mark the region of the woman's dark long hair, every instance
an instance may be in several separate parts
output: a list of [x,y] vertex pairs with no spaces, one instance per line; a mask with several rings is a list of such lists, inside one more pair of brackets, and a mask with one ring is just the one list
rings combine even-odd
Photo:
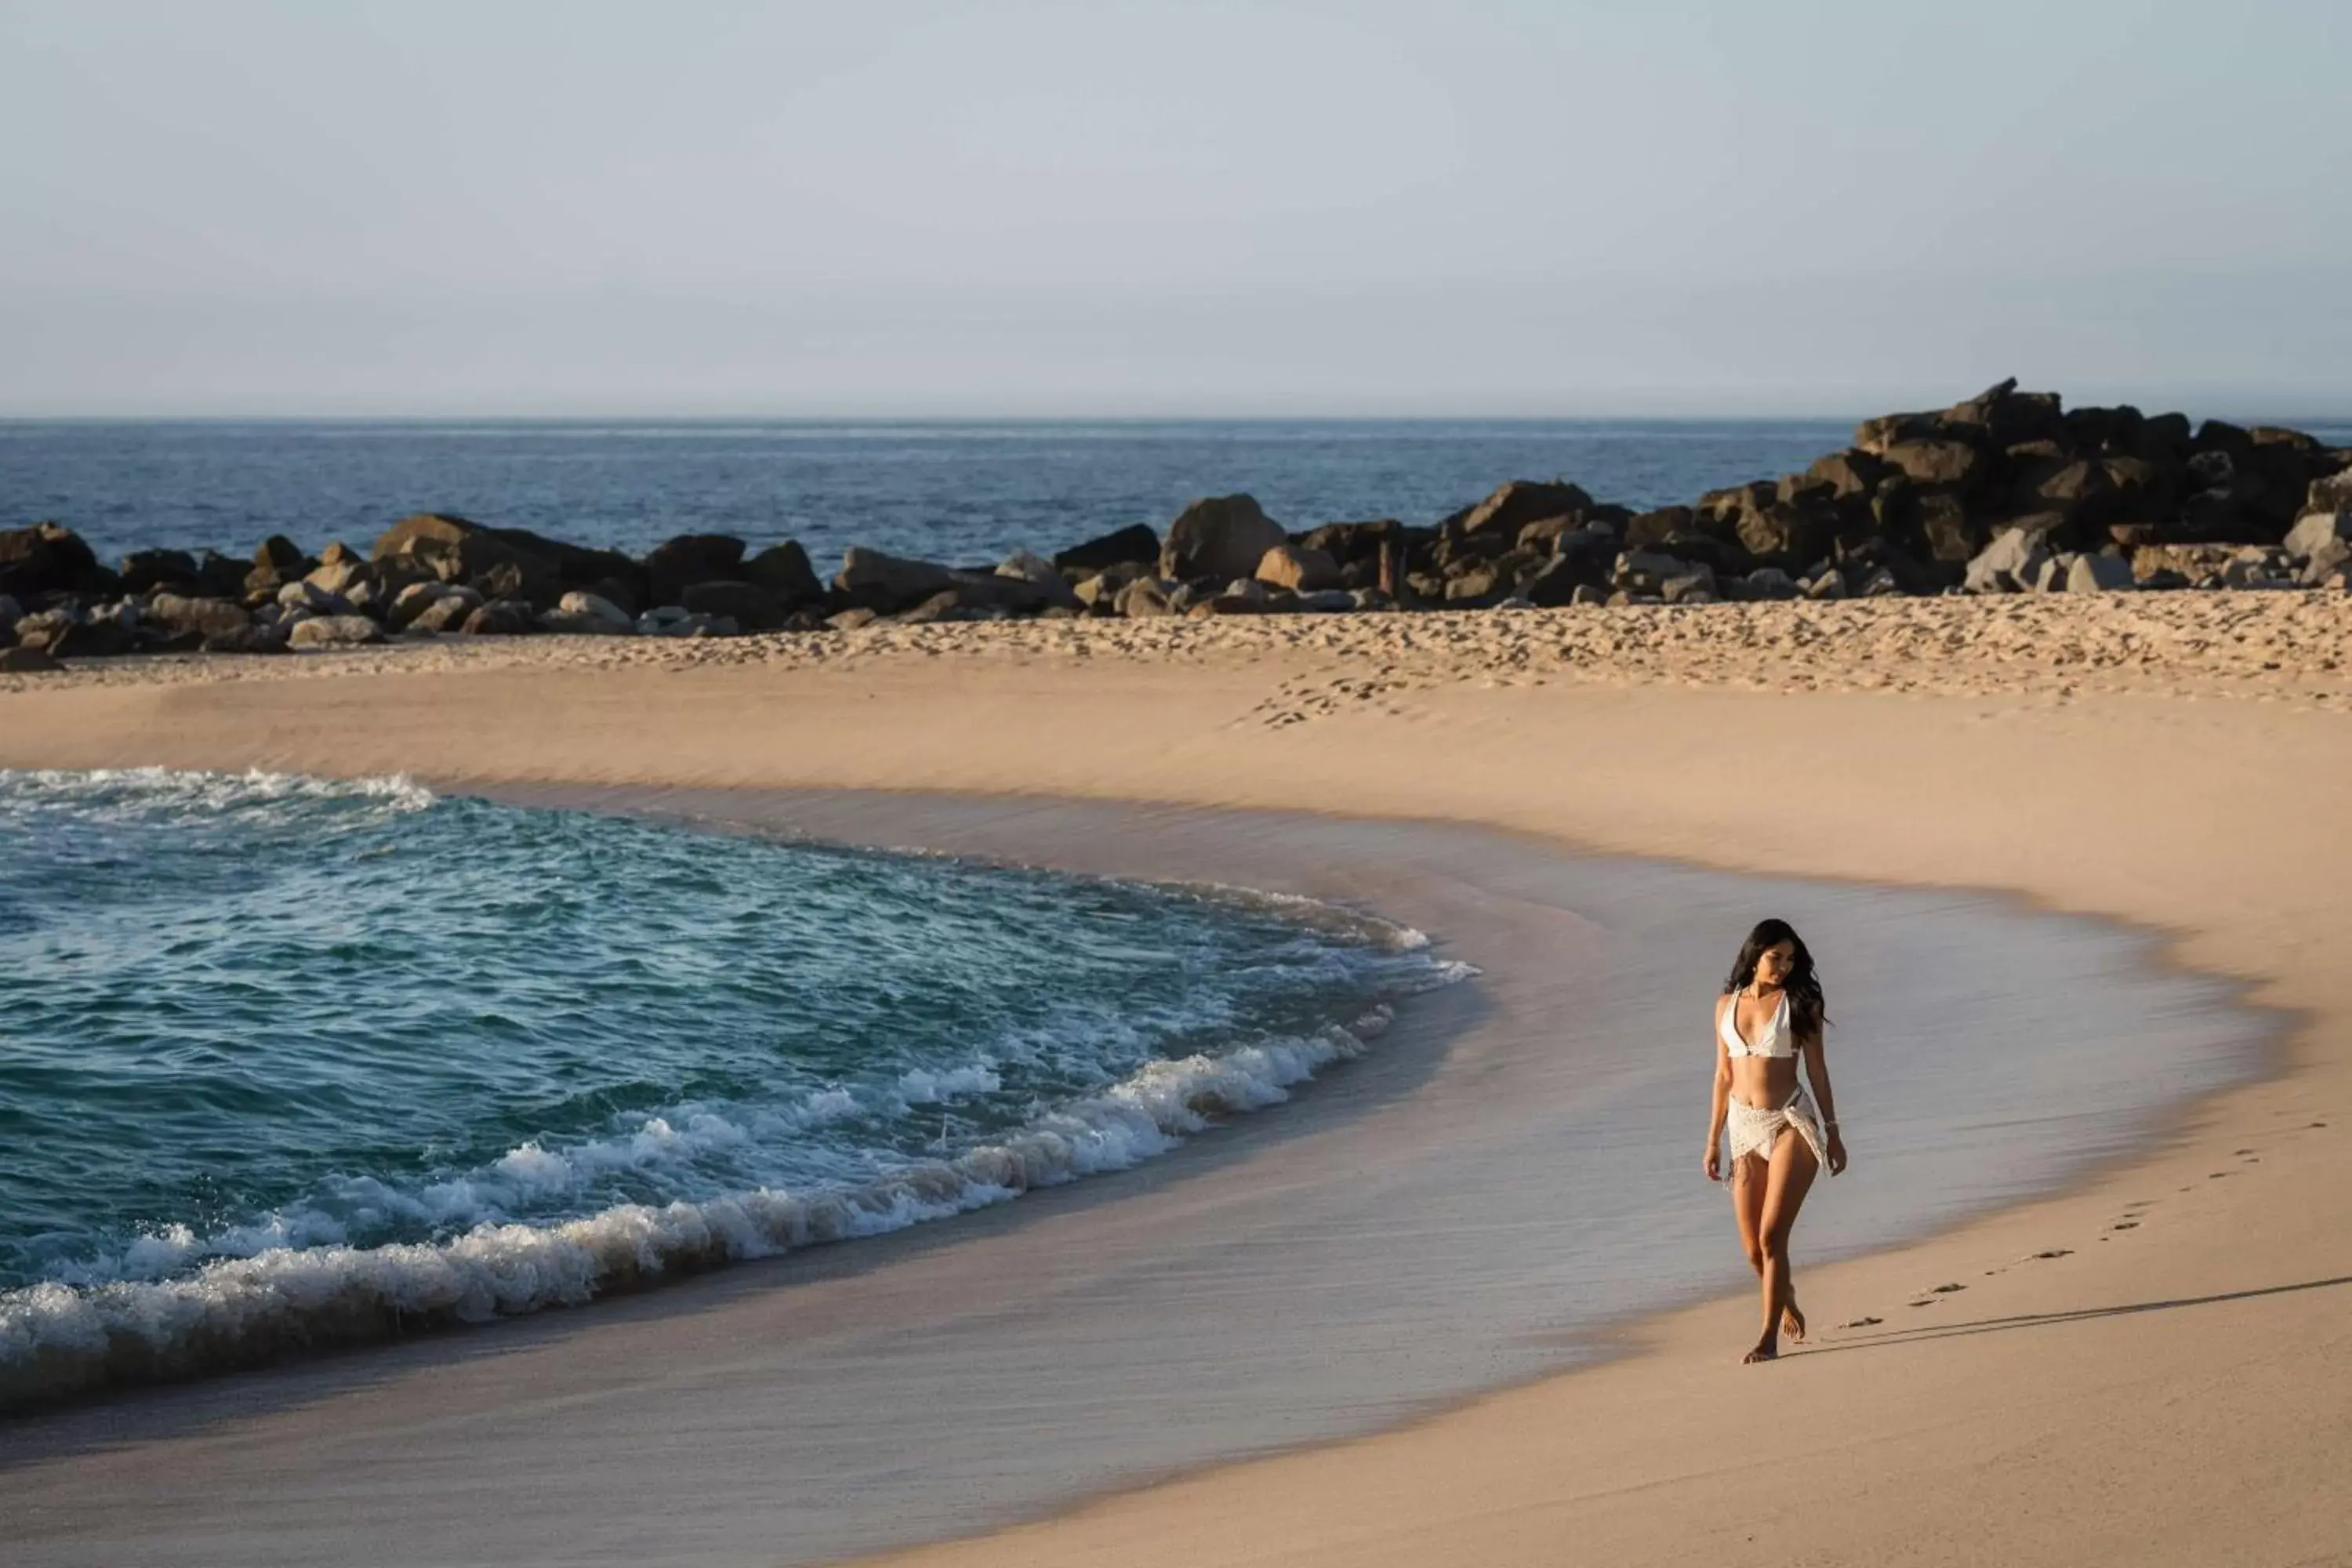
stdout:
[[1800,1038],[1818,1038],[1827,1021],[1823,994],[1811,953],[1791,925],[1780,919],[1766,919],[1752,928],[1721,991],[1727,995],[1751,984],[1759,959],[1765,952],[1784,941],[1791,945],[1793,957],[1784,987],[1790,1000],[1791,1021]]

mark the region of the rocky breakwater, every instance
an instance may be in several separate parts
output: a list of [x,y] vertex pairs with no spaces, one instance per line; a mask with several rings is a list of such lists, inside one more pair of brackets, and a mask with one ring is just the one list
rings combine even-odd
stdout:
[[0,533],[0,669],[53,669],[62,659],[157,652],[270,653],[407,638],[534,635],[709,637],[851,629],[862,625],[1028,616],[1177,616],[1650,604],[1935,594],[2352,587],[2352,453],[2293,431],[2116,408],[2075,408],[2006,382],[1947,410],[1877,416],[1800,473],[1755,480],[1650,510],[1597,500],[1573,482],[1516,480],[1430,526],[1389,519],[1286,529],[1246,494],[1197,500],[1160,531],[1138,522],[1045,557],[1024,551],[995,565],[957,567],[853,547],[829,582],[791,541],[754,552],[730,535],[680,535],[638,559],[436,512],[401,519],[362,553],[335,543],[313,559],[281,536],[266,540],[250,558],[147,550],[106,567],[75,533],[51,521]]

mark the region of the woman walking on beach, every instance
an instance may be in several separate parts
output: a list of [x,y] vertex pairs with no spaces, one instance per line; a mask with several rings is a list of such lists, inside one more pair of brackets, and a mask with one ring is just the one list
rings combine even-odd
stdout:
[[[1834,1175],[1847,1167],[1824,1059],[1824,1003],[1811,956],[1793,928],[1780,920],[1765,920],[1749,933],[1717,1002],[1716,1067],[1704,1167],[1709,1181],[1724,1180],[1722,1138],[1729,1126],[1731,1188],[1744,1250],[1762,1282],[1762,1334],[1742,1361],[1754,1363],[1777,1357],[1780,1333],[1801,1342],[1806,1326],[1793,1290],[1789,1255],[1790,1234],[1810,1187],[1823,1164]],[[1798,1058],[1801,1053],[1810,1090],[1799,1079]]]

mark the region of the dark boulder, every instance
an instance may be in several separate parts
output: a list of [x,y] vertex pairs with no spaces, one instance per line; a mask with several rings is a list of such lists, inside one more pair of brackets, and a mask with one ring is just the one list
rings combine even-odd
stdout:
[[109,658],[117,657],[137,651],[137,640],[131,632],[116,620],[99,619],[67,626],[48,637],[46,650],[58,658]]
[[1512,586],[1507,572],[1497,563],[1466,564],[1462,571],[1444,578],[1443,596],[1447,608],[1483,608],[1499,601]]
[[1616,541],[1607,532],[1590,529],[1560,536],[1554,555],[1517,585],[1518,595],[1539,606],[1551,607],[1570,604],[1579,587],[1598,589],[1609,584],[1618,552]]
[[993,614],[1029,614],[1056,604],[1076,604],[1076,596],[1056,574],[1051,582],[1012,574],[1001,569],[994,572],[955,572],[950,588],[961,607]]
[[1888,536],[1904,544],[1912,552],[1937,561],[1964,565],[1985,549],[1992,531],[1984,515],[1969,511],[1959,496],[1948,490],[1921,490],[1912,491],[1905,515],[1887,528]]
[[1827,487],[1832,499],[1871,494],[1888,472],[1888,465],[1875,456],[1858,447],[1850,447],[1815,460],[1807,470],[1808,478]]
[[2132,434],[2130,454],[2175,467],[2187,457],[2192,441],[2192,426],[2186,415],[2175,412],[2147,416]]
[[500,528],[485,531],[520,554],[543,563],[564,590],[587,586],[607,578],[637,579],[643,572],[625,553],[616,550],[579,546],[521,529]]
[[1536,520],[1522,526],[1517,536],[1517,547],[1549,553],[1554,549],[1559,537],[1580,531],[1588,525],[1582,514],[1565,514],[1556,517]]
[[2104,463],[2091,459],[2077,459],[2028,468],[2012,492],[2013,504],[2021,510],[2058,512],[2068,519],[2073,535],[2078,538],[2115,519],[2116,493],[2115,484]]
[[1180,581],[1211,577],[1223,581],[1251,578],[1266,551],[1288,542],[1287,532],[1265,514],[1253,496],[1242,494],[1194,501],[1170,525],[1159,561],[1160,575]]
[[199,559],[196,577],[193,585],[200,596],[234,599],[242,599],[246,591],[245,584],[249,570],[248,563],[207,548]]
[[1466,536],[1492,532],[1514,540],[1525,524],[1543,519],[1583,513],[1594,504],[1592,497],[1579,486],[1563,481],[1543,482],[1515,480],[1503,484],[1479,503],[1461,514],[1448,531]]
[[1855,429],[1853,444],[1854,448],[1874,455],[1882,455],[1889,446],[1901,442],[1937,437],[1942,428],[1939,416],[1930,413],[1900,413],[1877,416],[1864,421]]
[[1738,541],[1758,565],[1777,565],[1792,572],[1825,557],[1840,531],[1841,519],[1837,510],[1825,505],[1776,502],[1768,508],[1743,514],[1738,525]]
[[788,541],[762,551],[743,563],[740,575],[768,591],[789,607],[813,606],[825,599],[825,586],[814,571],[805,550],[796,542]]
[[1613,533],[1589,528],[1571,534],[1563,534],[1555,542],[1554,560],[1566,563],[1576,581],[1599,584],[1607,581],[1619,548],[1619,541]]
[[227,599],[186,596],[166,593],[156,595],[148,604],[147,614],[152,620],[173,632],[194,632],[206,637],[242,629],[250,624],[251,617],[242,604]]
[[88,545],[68,529],[46,521],[28,528],[0,531],[0,593],[28,602],[40,595],[54,594],[89,595],[108,595],[120,591],[116,574],[100,565]]
[[2178,507],[2179,468],[2149,458],[2125,454],[2105,457],[2103,465],[2115,497],[2113,510],[2119,520],[2157,521]]
[[1414,544],[1426,542],[1434,534],[1433,530],[1412,528],[1394,519],[1328,523],[1295,537],[1297,543],[1327,552],[1344,568],[1358,563],[1377,563],[1382,549],[1410,550]]
[[1639,514],[1626,523],[1622,542],[1626,550],[1647,549],[1669,538],[1696,532],[1698,512],[1689,506],[1674,505]]
[[2059,395],[2051,393],[2019,393],[2015,378],[2011,378],[1945,411],[1937,424],[1946,434],[1967,439],[1972,435],[1984,445],[1998,447],[2038,438],[2065,439],[2066,423]]
[[200,647],[204,652],[259,655],[280,654],[289,651],[287,631],[280,626],[247,626],[205,636]]
[[1498,531],[1467,535],[1443,531],[1429,546],[1425,558],[1429,564],[1444,572],[1450,572],[1464,564],[1489,563],[1517,547],[1517,541],[1511,536]]
[[1933,595],[1960,584],[1965,568],[1965,562],[1923,562],[1887,539],[1873,537],[1841,542],[1833,549],[1833,562],[1852,583],[1867,583],[1883,571],[1905,595]]
[[481,594],[486,601],[530,600],[533,587],[538,586],[543,593],[553,588],[554,579],[532,572],[518,558],[499,561],[467,575],[462,581]]
[[200,585],[200,569],[194,558],[186,552],[166,549],[134,552],[123,557],[119,571],[122,593],[143,594],[158,588],[194,588]]
[[1083,576],[1094,575],[1114,566],[1135,565],[1149,568],[1159,560],[1161,545],[1159,535],[1147,524],[1137,523],[1084,542],[1054,554],[1052,563],[1064,573]]
[[1883,454],[1887,463],[1917,483],[1965,487],[1979,477],[1984,456],[1974,445],[1944,437],[1899,440],[1887,447]]
[[686,586],[720,580],[742,580],[741,565],[746,547],[741,538],[718,534],[690,534],[673,537],[646,552],[643,564],[652,602],[657,605],[679,604]]
[[1539,607],[1560,607],[1575,602],[1575,592],[1580,587],[1595,587],[1606,578],[1606,563],[1598,574],[1589,569],[1585,563],[1557,555],[1517,586],[1517,595]]
[[0,674],[28,674],[58,672],[64,668],[58,658],[45,648],[27,647],[10,647],[0,649]]
[[529,602],[518,599],[487,601],[467,616],[460,628],[467,636],[522,636],[540,631],[536,611]]
[[1754,561],[1746,547],[1737,541],[1727,542],[1706,534],[1683,531],[1635,545],[1629,537],[1624,548],[1675,557],[1693,566],[1703,565],[1718,574],[1743,574],[1753,568]]
[[2256,501],[2259,488],[2252,483],[2234,479],[2199,491],[2185,498],[2171,526],[2164,531],[2163,542],[2265,542],[2265,530]]
[[768,631],[781,628],[793,606],[778,595],[759,584],[740,581],[716,580],[687,585],[674,601],[691,613],[733,618],[744,631]]
[[[275,600],[286,584],[301,581],[315,563],[295,552],[289,560],[269,560],[269,544],[266,542],[257,552],[257,560],[243,574],[240,580],[240,595],[250,606],[257,607]],[[274,537],[270,542],[284,543],[284,540]]]
[[868,608],[879,614],[893,614],[914,606],[956,584],[956,573],[937,563],[898,557],[855,545],[845,553],[844,565],[834,580],[835,594],[845,606]]
[[1704,493],[1693,509],[1703,516],[1717,520],[1725,528],[1736,528],[1737,520],[1743,512],[1760,510],[1778,500],[1777,485],[1768,480],[1757,480]]
[[299,579],[318,564],[284,535],[270,535],[255,551],[252,569],[257,574],[266,575],[273,591],[284,583]]

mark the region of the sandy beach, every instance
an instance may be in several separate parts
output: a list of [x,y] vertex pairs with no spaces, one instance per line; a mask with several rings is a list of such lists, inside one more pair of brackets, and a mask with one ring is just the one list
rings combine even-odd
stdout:
[[[405,771],[442,785],[712,813],[715,791],[879,791],[988,797],[979,814],[803,799],[787,824],[866,838],[892,828],[929,847],[1040,858],[1058,832],[1102,869],[1163,875],[1150,848],[1047,804],[1327,814],[1525,835],[1551,846],[1833,884],[1982,890],[2156,932],[2166,959],[2290,1020],[2257,1081],[2210,1095],[2061,1192],[1816,1269],[1799,1259],[1815,1342],[1763,1370],[1734,1366],[1754,1310],[1735,1276],[1694,1305],[1618,1327],[1602,1359],[1362,1438],[1183,1471],[1045,1520],[917,1552],[914,1562],[1665,1563],[1704,1552],[1753,1563],[2323,1563],[2352,1560],[2352,1504],[2336,1480],[2352,1452],[2351,1201],[2337,1177],[2352,1111],[2352,1014],[2334,956],[2352,877],[2352,838],[2336,818],[2352,746],[2346,596],[2277,593],[1719,605],[1452,616],[959,625],[679,645],[552,639],[241,662],[122,661],[58,677],[0,678],[0,766],[272,768],[344,775]],[[816,1265],[793,1291],[758,1291],[751,1269],[631,1301],[205,1389],[131,1398],[1,1436],[0,1501],[45,1563],[134,1561],[140,1553],[54,1522],[193,1487],[250,1511],[193,1542],[205,1561],[326,1561],[340,1553],[272,1531],[272,1466],[395,1429],[436,1463],[309,1498],[348,1510],[341,1556],[460,1562],[447,1521],[497,1528],[502,1473],[543,1464],[593,1497],[597,1467],[654,1466],[671,1508],[474,1560],[777,1562],[747,1494],[664,1456],[692,1437],[744,1350],[738,1331],[848,1332],[864,1291],[935,1289],[965,1253],[1017,1260],[1066,1233],[1112,1236],[1192,1210],[1278,1244],[1252,1197],[1299,1147],[1403,1114],[1478,1028],[1477,1007],[1538,1009],[1575,998],[1504,991],[1492,1002],[1441,1000],[1370,1068],[1213,1149],[1206,1139],[1103,1203],[1079,1193],[1040,1219],[1003,1210],[980,1247],[911,1237]],[[1272,831],[1264,868],[1327,897],[1396,898],[1470,960],[1512,973],[1511,942],[1548,938],[1475,877],[1350,889]],[[624,1396],[659,1415],[653,1435],[559,1431],[562,1413]],[[494,1440],[499,1402],[535,1413],[547,1447],[519,1458]],[[936,1517],[989,1524],[985,1499],[945,1498]],[[1696,1166],[1704,1068],[1692,1071],[1688,1159]],[[142,1551],[173,1538],[159,1502]],[[1281,1446],[1237,1427],[1234,1450]]]

